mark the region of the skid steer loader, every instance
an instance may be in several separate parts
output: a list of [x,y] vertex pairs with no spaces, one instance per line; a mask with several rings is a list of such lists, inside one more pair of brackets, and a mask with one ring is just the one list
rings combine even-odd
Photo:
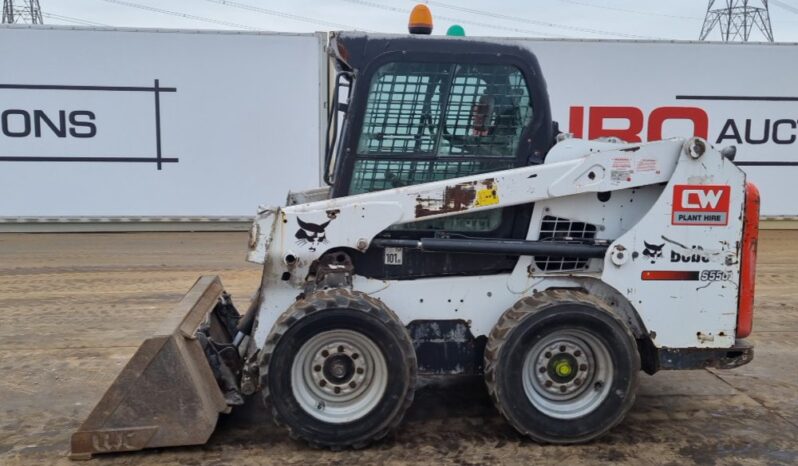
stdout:
[[465,39],[333,33],[328,48],[335,70],[325,171],[328,187],[290,194],[286,207],[260,207],[251,230],[249,260],[263,265],[262,282],[249,309],[240,316],[217,277],[201,277],[154,336],[146,340],[72,439],[72,458],[88,458],[97,453],[205,443],[219,415],[242,403],[243,397],[258,392],[278,423],[313,445],[333,448],[362,447],[385,436],[398,425],[412,401],[417,377],[482,373],[491,399],[510,424],[536,441],[552,443],[584,442],[600,436],[621,421],[634,402],[640,371],[736,367],[751,361],[754,349],[743,340],[751,332],[759,206],[757,190],[733,163],[733,150],[716,150],[699,137],[630,144],[617,140],[583,141],[560,134],[553,122],[542,72],[531,50],[508,42]]

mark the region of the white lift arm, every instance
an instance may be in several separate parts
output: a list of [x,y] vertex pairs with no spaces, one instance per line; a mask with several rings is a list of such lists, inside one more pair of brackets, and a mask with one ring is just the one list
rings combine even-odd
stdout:
[[[494,209],[589,192],[607,192],[669,182],[683,148],[688,151],[706,151],[705,141],[672,139],[653,143],[628,145],[592,143],[584,146],[588,152],[580,154],[568,149],[558,150],[559,145],[552,149],[545,164],[537,165],[416,185],[280,208],[262,209],[256,218],[251,237],[249,261],[263,264],[269,254],[274,261],[289,261],[295,274],[331,248],[345,247],[365,251],[375,236],[392,225],[456,215],[484,209]],[[638,171],[632,169],[642,163],[657,169]]]

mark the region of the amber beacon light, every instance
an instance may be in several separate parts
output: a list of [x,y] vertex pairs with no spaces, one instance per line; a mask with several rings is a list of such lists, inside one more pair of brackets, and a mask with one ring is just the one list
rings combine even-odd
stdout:
[[408,25],[408,29],[411,34],[423,34],[428,35],[432,33],[433,25],[431,12],[427,6],[423,4],[417,4],[411,12]]

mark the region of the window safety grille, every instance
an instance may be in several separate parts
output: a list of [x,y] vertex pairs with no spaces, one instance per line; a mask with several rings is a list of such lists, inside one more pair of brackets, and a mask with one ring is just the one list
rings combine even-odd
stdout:
[[368,97],[358,151],[359,154],[401,153],[428,154],[434,151],[436,140],[436,133],[429,129],[439,126],[441,89],[450,79],[451,64],[391,63],[382,67],[373,78]]
[[[594,239],[597,229],[595,225],[583,222],[577,222],[566,219],[553,216],[544,216],[542,220],[539,238],[542,241],[564,241],[578,242]],[[535,263],[538,269],[545,271],[562,271],[579,270],[587,268],[589,259],[561,257],[535,256]]]
[[517,69],[507,66],[470,65],[459,67],[451,85],[446,113],[445,123],[442,128],[444,142],[439,150],[439,155],[513,156],[522,130],[531,114],[527,89],[522,75]]
[[527,87],[522,74],[517,68],[505,65],[466,65],[409,63],[401,62],[384,65],[376,74],[371,83],[358,150],[359,155],[394,154],[425,154],[443,156],[477,155],[482,156],[514,156],[520,134],[530,118],[532,111]]
[[[357,194],[513,168],[521,134],[530,121],[533,111],[526,82],[521,71],[514,66],[473,64],[396,62],[382,65],[375,73],[369,85],[369,90],[349,192]],[[442,219],[412,223],[396,227],[403,230],[445,230],[459,232],[485,232],[495,230],[501,224],[502,210],[492,210]]]

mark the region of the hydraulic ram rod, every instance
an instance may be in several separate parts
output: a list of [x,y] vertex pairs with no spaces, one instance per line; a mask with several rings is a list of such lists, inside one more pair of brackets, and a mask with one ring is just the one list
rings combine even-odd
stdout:
[[438,238],[423,238],[419,240],[389,239],[376,239],[372,241],[373,245],[379,247],[396,247],[416,249],[429,252],[450,252],[511,255],[517,255],[584,258],[604,258],[609,245],[586,244],[545,241],[511,240],[493,239],[460,239]]

